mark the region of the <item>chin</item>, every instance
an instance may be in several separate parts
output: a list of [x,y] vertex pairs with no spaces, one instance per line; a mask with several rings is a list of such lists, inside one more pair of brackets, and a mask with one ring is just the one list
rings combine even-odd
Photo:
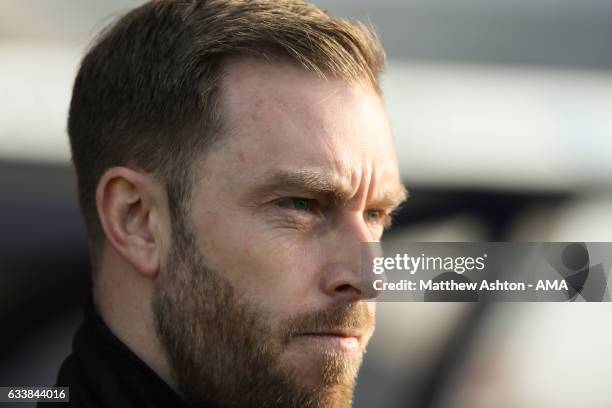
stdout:
[[281,359],[281,366],[285,371],[293,373],[293,378],[295,378],[299,386],[305,389],[313,389],[319,390],[324,393],[333,391],[335,389],[348,389],[352,391],[355,385],[358,372],[362,362],[363,353],[359,351],[350,353],[326,350],[317,350],[317,353],[307,349],[300,349],[298,350],[288,350]]

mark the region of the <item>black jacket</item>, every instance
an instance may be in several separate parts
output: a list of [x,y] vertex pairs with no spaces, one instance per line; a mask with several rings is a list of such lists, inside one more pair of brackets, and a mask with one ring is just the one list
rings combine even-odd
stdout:
[[186,406],[181,397],[112,333],[99,316],[90,300],[86,308],[84,321],[74,336],[72,354],[67,357],[58,373],[57,386],[70,386],[70,403],[38,403],[40,408],[60,407],[115,408],[181,408]]

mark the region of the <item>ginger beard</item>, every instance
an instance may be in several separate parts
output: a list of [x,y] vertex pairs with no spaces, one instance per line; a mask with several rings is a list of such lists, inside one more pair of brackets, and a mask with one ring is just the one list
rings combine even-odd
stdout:
[[[373,330],[374,315],[364,302],[345,303],[323,310],[305,312],[274,325],[272,321],[273,314],[242,297],[238,300],[234,288],[221,272],[208,268],[204,256],[197,248],[194,235],[184,227],[178,233],[167,263],[158,276],[152,306],[159,338],[164,348],[180,392],[187,403],[193,407],[214,405],[228,407],[351,407],[357,375],[366,343]],[[353,353],[305,347],[294,341],[298,334],[338,330],[360,329],[366,332],[359,350]],[[303,379],[314,375],[317,380],[307,382]]]

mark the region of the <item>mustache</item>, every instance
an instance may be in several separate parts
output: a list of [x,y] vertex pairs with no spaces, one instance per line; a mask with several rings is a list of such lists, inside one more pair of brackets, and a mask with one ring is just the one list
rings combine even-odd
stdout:
[[312,312],[305,312],[293,317],[283,325],[284,329],[284,338],[287,344],[296,336],[305,333],[331,332],[342,331],[360,331],[366,333],[370,333],[373,329],[375,321],[374,313],[372,313],[365,302],[337,304],[326,309]]

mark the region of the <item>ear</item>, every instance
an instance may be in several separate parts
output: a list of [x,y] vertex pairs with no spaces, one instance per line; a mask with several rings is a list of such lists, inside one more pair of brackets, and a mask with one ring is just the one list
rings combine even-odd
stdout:
[[114,167],[105,172],[98,184],[96,191],[96,203],[98,215],[107,240],[113,248],[139,272],[149,277],[155,277],[159,270],[161,245],[160,233],[161,229],[159,213],[162,197],[159,193],[159,188],[152,177],[124,167]]

